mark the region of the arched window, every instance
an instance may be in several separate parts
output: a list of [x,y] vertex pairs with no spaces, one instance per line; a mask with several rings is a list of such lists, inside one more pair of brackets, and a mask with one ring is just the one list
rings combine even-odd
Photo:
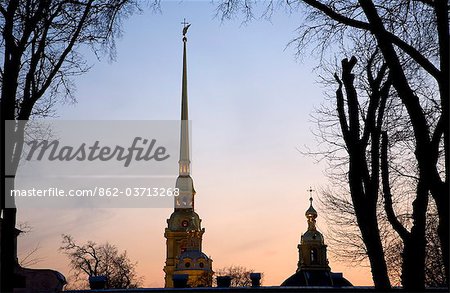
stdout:
[[318,259],[317,250],[316,248],[312,248],[310,251],[310,263],[312,264],[316,264],[318,263]]
[[179,254],[181,254],[186,251],[187,246],[187,242],[186,240],[182,240],[180,243],[179,248]]

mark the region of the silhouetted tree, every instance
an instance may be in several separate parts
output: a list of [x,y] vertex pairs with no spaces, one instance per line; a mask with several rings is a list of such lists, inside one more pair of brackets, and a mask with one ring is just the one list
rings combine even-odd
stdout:
[[[215,271],[215,276],[230,276],[231,278],[231,287],[244,287],[251,286],[252,282],[250,278],[250,274],[255,272],[254,271],[253,269],[249,269],[245,267],[241,266],[237,266],[231,265],[233,266],[224,267],[219,269]],[[213,281],[216,282],[216,280]],[[262,280],[261,283],[262,285]]]
[[[425,281],[426,245],[426,214],[428,202],[428,195],[420,190],[420,181],[413,176],[417,174],[415,163],[410,168],[409,175],[389,166],[400,166],[406,171],[409,166],[402,166],[395,161],[399,159],[409,165],[407,145],[411,135],[404,135],[410,130],[408,124],[403,125],[405,117],[397,116],[393,112],[402,109],[395,105],[396,96],[389,90],[391,78],[388,74],[383,82],[383,72],[387,66],[383,62],[376,76],[372,72],[374,53],[367,63],[366,74],[358,72],[359,82],[355,84],[355,76],[352,71],[356,64],[356,58],[342,60],[342,78],[335,75],[338,86],[335,103],[337,107],[335,120],[339,126],[341,135],[334,134],[324,140],[329,141],[338,138],[343,140],[343,147],[347,155],[346,159],[332,158],[344,166],[349,172],[340,174],[339,180],[343,182],[343,175],[348,174],[350,201],[327,192],[322,201],[333,216],[328,215],[329,218],[338,219],[339,225],[332,231],[334,235],[332,239],[339,243],[354,243],[339,254],[358,262],[368,256],[373,272],[374,261],[384,263],[385,272],[399,270],[399,263],[402,267],[401,280],[403,284],[407,283],[411,274],[410,270],[421,268],[423,276],[422,287]],[[390,174],[395,174],[395,188],[401,194],[397,198],[408,198],[414,201],[414,212],[397,215],[392,199]],[[368,236],[364,236],[363,228],[370,219],[376,219],[376,224],[368,231],[379,236],[380,253],[375,260],[371,259],[375,253],[371,243],[367,243]],[[382,128],[387,129],[396,140],[391,142],[392,148],[396,147],[401,150],[401,156],[397,155],[388,159],[387,154],[387,131],[380,151]],[[333,122],[333,113],[322,110],[320,119]],[[384,204],[377,198],[380,191],[380,169],[382,179]],[[413,178],[405,187],[404,176]],[[403,250],[400,262],[397,258],[401,255],[392,252]],[[364,88],[362,81],[367,80],[368,87]],[[391,232],[392,227],[402,241]],[[335,152],[327,151],[328,158]],[[361,97],[366,90],[367,98]],[[354,228],[357,224],[361,233]],[[438,258],[437,263],[443,264]],[[364,242],[364,247],[359,245]],[[362,207],[359,201],[363,201]],[[386,252],[387,258],[383,257]],[[381,83],[385,84],[380,88]]]
[[[28,267],[34,265],[35,265],[43,260],[43,258],[39,257],[37,254],[38,250],[39,252],[40,247],[39,243],[36,243],[33,248],[20,254],[18,252],[18,261],[20,266],[23,267]],[[27,222],[23,222],[18,224],[18,230],[20,230],[20,234],[17,236],[21,237],[25,236],[32,232],[32,228]]]
[[[413,242],[405,248],[403,265],[408,267],[401,279],[406,289],[423,289],[424,280],[423,263],[415,261],[422,258],[425,220],[424,207],[427,203],[429,191],[435,200],[439,216],[439,231],[447,277],[449,262],[448,254],[449,240],[449,188],[448,179],[449,169],[448,142],[449,128],[448,111],[449,87],[448,83],[449,69],[449,48],[448,1],[377,1],[359,0],[356,5],[353,1],[328,1],[304,0],[303,2],[313,9],[308,16],[320,22],[324,31],[334,34],[349,28],[360,33],[370,33],[383,56],[392,76],[392,83],[408,114],[414,136],[414,151],[418,172],[417,195],[413,204],[412,214],[416,228],[412,228],[411,235],[406,242]],[[410,74],[425,75],[430,80],[428,87],[437,86],[437,97],[423,97],[415,91],[414,79]],[[427,105],[430,101],[436,105],[433,116],[427,110]]]
[[[417,169],[417,187],[411,215],[414,225],[407,240],[410,244],[404,248],[404,267],[406,266],[402,280],[404,287],[409,290],[424,288],[424,271],[423,266],[424,252],[424,230],[426,219],[425,213],[429,192],[433,196],[439,216],[439,233],[446,274],[449,275],[449,259],[448,255],[449,241],[449,186],[448,182],[449,172],[448,129],[449,93],[448,77],[449,73],[449,38],[448,1],[442,0],[421,1],[381,0],[376,1],[366,0],[353,1],[345,0],[298,0],[287,2],[287,6],[293,10],[302,7],[306,16],[304,24],[299,29],[300,35],[295,41],[300,51],[311,43],[322,53],[327,52],[331,49],[343,50],[354,45],[353,52],[364,50],[366,42],[370,48],[374,46],[378,48],[390,73],[392,85],[405,110],[413,135],[412,151]],[[378,259],[371,265],[375,286],[380,289],[389,288],[389,281],[381,257],[376,256],[380,250],[367,247],[369,258]],[[224,0],[218,7],[219,11],[225,19],[242,9],[248,19],[252,17],[252,1],[230,1]],[[353,180],[349,173],[349,191],[370,188],[371,180],[380,180],[363,174],[365,182],[361,185],[360,180]],[[424,85],[436,94],[430,96],[423,95],[417,81],[425,81]],[[278,1],[269,1],[266,12],[269,16]],[[361,230],[363,241],[367,244],[373,236]],[[360,150],[360,157],[355,169],[364,168],[364,159]],[[357,218],[365,218],[365,209],[357,209]],[[352,195],[352,204],[360,206]],[[360,147],[357,141],[352,141],[356,148]],[[370,213],[375,214],[372,203]],[[350,136],[356,133],[349,129]],[[364,42],[352,42],[356,39]],[[373,201],[375,196],[367,200]],[[365,202],[366,197],[359,200]],[[376,243],[370,246],[380,246]],[[352,136],[360,140],[359,136]],[[433,110],[430,115],[429,108]]]
[[142,280],[137,274],[135,270],[137,263],[131,262],[127,255],[126,251],[120,253],[117,247],[109,243],[100,244],[90,241],[82,245],[76,244],[71,235],[62,235],[63,239],[60,249],[63,253],[67,255],[70,261],[70,265],[74,275],[73,282],[82,282],[85,288],[89,288],[87,281],[90,276],[107,276],[106,288],[116,288],[120,289],[127,288],[136,288],[141,284]]
[[[338,87],[336,94],[336,102],[339,124],[348,155],[348,178],[350,193],[357,223],[361,233],[362,239],[365,245],[375,283],[382,284],[388,287],[380,287],[384,289],[389,287],[389,280],[379,228],[377,206],[379,191],[379,146],[384,113],[391,86],[391,76],[386,73],[387,66],[384,62],[375,74],[373,72],[375,53],[367,64],[367,75],[370,89],[367,94],[371,96],[366,109],[362,109],[354,82],[354,75],[352,71],[357,61],[355,57],[342,60],[342,75],[334,74]],[[370,153],[369,158],[366,153]]]
[[[0,208],[2,218],[0,263],[1,267],[0,292],[11,292],[14,286],[13,270],[16,263],[13,256],[14,244],[13,235],[16,222],[16,208],[5,206],[5,190],[12,190],[14,186],[14,177],[23,145],[25,122],[32,116],[45,117],[52,114],[52,106],[59,100],[67,98],[73,99],[71,77],[86,72],[89,68],[80,52],[83,46],[93,49],[96,54],[106,51],[114,57],[114,38],[120,34],[120,21],[136,9],[136,2],[132,0],[82,0],[78,1],[64,0],[53,1],[43,0],[8,1],[2,0],[0,4],[0,27],[1,31],[0,48],[0,79],[1,85],[0,106],[1,110],[0,121],[1,141],[0,145],[2,192]],[[5,173],[5,164],[11,167],[9,174]],[[16,121],[7,125],[6,120]]]

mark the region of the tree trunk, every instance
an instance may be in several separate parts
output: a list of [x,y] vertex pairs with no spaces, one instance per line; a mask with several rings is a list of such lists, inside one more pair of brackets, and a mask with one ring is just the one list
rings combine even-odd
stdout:
[[402,254],[402,272],[401,279],[402,285],[405,290],[409,292],[414,291],[422,291],[425,289],[424,282],[425,277],[424,268],[425,262],[420,259],[424,259],[425,253],[425,248],[423,250],[424,242],[415,242],[419,241],[413,237],[411,237],[404,241],[404,248]]
[[413,203],[413,212],[412,216],[413,220],[413,226],[408,236],[404,240],[403,260],[402,269],[402,284],[405,290],[410,291],[423,291],[425,288],[425,263],[426,241],[425,235],[426,223],[426,212],[428,204],[428,197],[429,195],[427,185],[425,176],[421,176],[424,180],[419,181],[417,189],[417,196]]
[[[12,292],[15,285],[15,275],[14,271],[17,265],[16,253],[16,210],[14,200],[15,199],[10,197],[11,192],[14,188],[14,180],[15,168],[12,166],[14,145],[13,140],[13,124],[8,122],[8,126],[3,127],[3,134],[5,139],[2,143],[3,157],[2,176],[3,186],[1,192],[2,200],[2,204],[1,241],[0,259],[1,263],[1,281],[0,292]],[[6,125],[3,121],[2,125]]]
[[[406,275],[402,277],[402,284],[409,290],[418,290],[415,288],[424,288],[424,277],[422,277],[425,261],[425,253],[420,253],[425,250],[425,241],[422,240],[425,229],[425,223],[422,224],[422,217],[421,213],[426,211],[428,201],[427,197],[432,183],[430,176],[436,171],[436,165],[430,164],[430,156],[432,153],[429,128],[426,117],[419,100],[410,87],[399,59],[392,43],[384,37],[387,33],[382,21],[379,16],[373,2],[369,0],[358,0],[371,26],[371,30],[377,40],[380,49],[393,76],[392,83],[408,112],[413,127],[416,146],[415,149],[415,155],[417,159],[421,181],[418,186],[417,195],[413,208],[413,212],[416,216],[413,215],[415,229],[418,231],[411,232],[412,243],[405,244],[405,253],[404,266]],[[423,245],[423,248],[419,248],[418,245]]]
[[[366,152],[368,144],[368,140],[360,138],[359,105],[357,92],[354,86],[354,76],[352,70],[357,61],[354,56],[350,60],[346,59],[342,60],[342,81],[335,74],[335,79],[339,83],[339,87],[336,93],[337,109],[340,125],[349,157],[349,170],[348,177],[351,196],[357,222],[362,235],[362,239],[366,247],[369,260],[372,270],[372,276],[376,289],[385,291],[391,288],[379,230],[376,210],[377,204],[379,184],[378,175],[378,163],[373,161],[372,165],[373,169],[371,175],[366,159]],[[379,133],[374,133],[375,129],[371,129],[373,137],[377,141],[372,144],[372,153],[378,152],[378,147]],[[342,89],[343,84],[345,88],[347,100],[344,99]],[[348,123],[345,111],[345,102],[347,103],[348,119]],[[376,121],[367,122],[374,126]],[[375,115],[371,115],[371,120],[375,119]],[[379,88],[373,92],[379,93]]]
[[371,268],[372,276],[373,281],[376,289],[382,291],[386,291],[391,288],[390,281],[388,276],[388,272],[384,256],[384,253],[380,237],[378,225],[376,218],[376,213],[366,210],[362,213],[365,214],[364,219],[358,220],[359,226],[361,230],[364,242],[367,249],[367,253],[369,260]]
[[4,67],[1,95],[1,129],[0,131],[2,140],[0,149],[2,158],[1,174],[2,186],[0,193],[1,197],[2,228],[1,226],[0,255],[0,292],[12,292],[14,285],[14,271],[16,263],[14,254],[15,248],[15,240],[16,208],[5,208],[5,200],[7,195],[14,185],[14,174],[6,174],[6,166],[11,164],[13,151],[11,146],[14,145],[11,128],[6,131],[5,120],[15,120],[16,98],[18,83],[18,79],[21,63],[20,54],[13,36],[14,15],[20,1],[10,1],[5,15],[4,26],[2,33],[4,40]]
[[[372,271],[372,276],[375,287],[377,290],[384,291],[391,289],[390,282],[379,230],[377,218],[376,205],[377,200],[378,186],[366,186],[366,190],[364,193],[361,176],[361,163],[350,162],[349,181],[349,185],[351,190],[351,194],[357,220],[362,236],[363,241],[367,249],[367,253]],[[352,156],[354,160],[358,156]]]
[[6,293],[13,292],[15,276],[14,272],[17,262],[14,253],[15,249],[15,236],[16,214],[16,208],[7,208],[3,210],[3,218],[1,236],[1,250],[2,254],[1,263],[1,274],[2,280],[1,287],[2,285],[1,291]]

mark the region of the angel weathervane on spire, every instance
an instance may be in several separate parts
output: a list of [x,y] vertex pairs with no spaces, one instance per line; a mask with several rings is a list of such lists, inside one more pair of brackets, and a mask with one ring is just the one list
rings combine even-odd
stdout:
[[186,38],[186,35],[188,30],[191,25],[190,23],[186,22],[186,20],[185,18],[181,24],[183,24],[183,40],[187,39]]

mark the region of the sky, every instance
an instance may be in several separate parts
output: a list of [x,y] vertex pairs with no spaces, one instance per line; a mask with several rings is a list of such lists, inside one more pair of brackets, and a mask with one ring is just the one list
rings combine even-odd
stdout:
[[[182,57],[181,24],[184,18],[192,24],[188,34],[188,75],[189,113],[192,124],[192,174],[196,191],[196,209],[206,230],[203,240],[203,251],[213,259],[213,269],[234,265],[241,265],[264,273],[264,285],[278,285],[295,272],[298,259],[297,245],[307,226],[304,214],[309,205],[307,189],[311,186],[315,191],[328,183],[323,171],[325,166],[298,152],[306,146],[317,147],[312,130],[315,126],[310,116],[324,100],[324,89],[317,82],[317,72],[313,71],[319,60],[305,51],[300,61],[295,56],[295,46],[286,46],[296,35],[296,29],[301,21],[301,15],[279,11],[269,20],[256,20],[243,25],[241,17],[223,22],[215,16],[215,6],[208,1],[162,1],[161,12],[154,12],[144,7],[143,14],[136,14],[124,21],[123,35],[117,42],[117,57],[112,63],[105,56],[98,62],[91,53],[86,52],[86,57],[93,66],[89,72],[75,79],[77,104],[60,104],[56,110],[59,119],[70,120],[175,120],[180,118]],[[32,267],[56,269],[69,277],[68,259],[57,250],[61,243],[61,234],[71,234],[79,243],[90,240],[102,243],[107,241],[126,251],[132,260],[138,261],[137,272],[144,277],[144,287],[161,287],[164,283],[165,240],[163,234],[172,208],[120,209],[23,209],[18,211],[18,221],[30,223],[33,230],[19,238],[19,257],[38,246],[37,256],[42,260]],[[331,271],[342,272],[354,285],[372,285],[369,267],[355,268],[350,264],[337,262],[329,252]],[[319,209],[318,228],[326,234],[326,224]]]

